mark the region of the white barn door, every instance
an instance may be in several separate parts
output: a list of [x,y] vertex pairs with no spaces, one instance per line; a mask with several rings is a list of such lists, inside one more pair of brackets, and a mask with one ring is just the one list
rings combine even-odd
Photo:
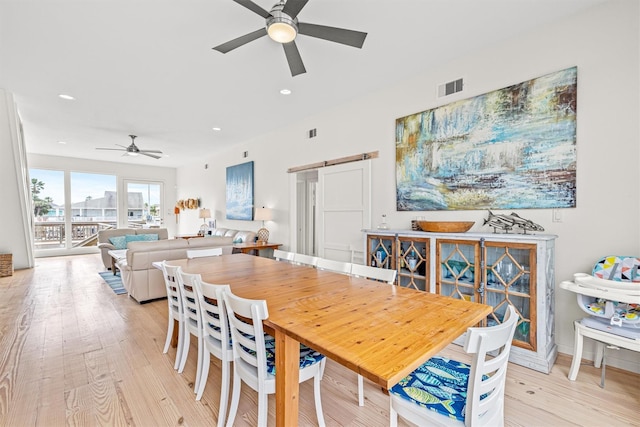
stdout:
[[326,167],[318,169],[317,206],[317,222],[318,256],[329,259],[360,263],[364,262],[363,245],[363,235],[362,230],[370,228],[370,205],[371,201],[370,186],[370,160],[366,160]]

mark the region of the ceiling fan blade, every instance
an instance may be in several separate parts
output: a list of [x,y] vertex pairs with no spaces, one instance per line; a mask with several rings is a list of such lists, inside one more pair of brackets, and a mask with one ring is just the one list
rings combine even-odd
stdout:
[[297,76],[295,75],[306,73],[306,70],[297,47],[294,41],[287,43],[283,44],[284,51],[289,65],[292,76]]
[[95,148],[98,150],[105,150],[122,151],[126,151],[126,148],[125,150],[117,148]]
[[266,19],[267,18],[271,17],[271,14],[267,11],[261,7],[250,0],[233,0],[237,3],[245,7],[250,10]]
[[142,153],[155,153],[162,154],[163,152],[159,150],[140,150],[137,152]]
[[224,54],[232,50],[266,35],[267,33],[266,27],[260,29],[242,36],[217,46],[212,49],[219,51]]
[[305,35],[318,38],[359,48],[363,46],[367,33],[351,30],[339,28],[299,22],[298,25],[298,33]]
[[293,19],[297,16],[303,7],[307,4],[308,0],[287,0],[283,9],[282,12],[288,15]]
[[161,157],[154,154],[150,154],[150,153],[144,151],[140,151],[139,154],[143,155],[157,159],[160,159]]

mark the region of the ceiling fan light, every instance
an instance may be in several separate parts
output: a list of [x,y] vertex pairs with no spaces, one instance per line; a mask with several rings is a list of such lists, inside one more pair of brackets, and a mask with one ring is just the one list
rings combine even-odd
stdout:
[[138,153],[136,152],[131,151],[126,153],[128,154],[126,155],[131,156],[138,156]]
[[296,28],[292,25],[286,22],[277,22],[277,21],[270,24],[267,29],[267,32],[270,38],[275,41],[282,44],[291,42],[296,38],[297,34]]

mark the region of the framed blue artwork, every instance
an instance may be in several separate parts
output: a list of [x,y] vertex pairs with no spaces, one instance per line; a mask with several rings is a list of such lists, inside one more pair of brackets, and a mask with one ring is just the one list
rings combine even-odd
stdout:
[[254,190],[253,165],[253,161],[226,168],[226,218],[237,220],[253,220]]
[[576,163],[577,67],[572,67],[501,89],[397,119],[396,124],[396,202],[398,211],[476,210],[491,209],[565,208],[576,207]]

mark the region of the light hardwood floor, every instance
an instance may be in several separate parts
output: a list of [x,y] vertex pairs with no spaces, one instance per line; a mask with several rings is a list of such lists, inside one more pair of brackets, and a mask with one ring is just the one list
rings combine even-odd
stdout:
[[[193,390],[196,354],[193,340],[187,366],[181,375],[173,369],[175,350],[163,355],[162,349],[166,332],[167,306],[166,299],[141,305],[124,295],[116,296],[97,274],[103,267],[99,255],[75,256],[37,259],[35,269],[16,271],[13,276],[0,279],[0,426],[91,426],[95,425],[166,426],[212,426],[218,415],[220,364],[213,358],[206,390],[201,402],[196,402]],[[515,365],[510,365],[507,379],[505,419],[507,426],[640,426],[640,376],[608,367],[605,390],[599,387],[601,371],[588,364],[582,365],[576,383],[566,379],[571,358],[561,355],[549,376]],[[357,406],[356,374],[329,360],[322,384],[322,400],[326,422],[331,426],[388,426],[388,398],[378,388],[365,381],[365,407]],[[236,426],[256,425],[257,394],[244,386]],[[312,384],[301,384],[300,425],[315,425]],[[462,360],[469,360],[460,347],[453,345],[446,348],[446,354]],[[270,396],[269,425],[275,424],[274,399]]]

